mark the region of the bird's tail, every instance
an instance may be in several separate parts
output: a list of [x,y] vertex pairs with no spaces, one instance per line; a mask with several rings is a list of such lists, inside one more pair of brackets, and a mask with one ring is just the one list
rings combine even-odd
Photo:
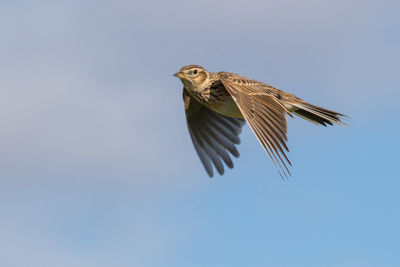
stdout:
[[340,117],[347,117],[340,113],[310,104],[304,101],[300,102],[292,103],[290,104],[295,108],[292,108],[292,112],[297,115],[315,124],[320,124],[324,126],[331,125],[334,123],[345,126],[346,124],[342,121]]

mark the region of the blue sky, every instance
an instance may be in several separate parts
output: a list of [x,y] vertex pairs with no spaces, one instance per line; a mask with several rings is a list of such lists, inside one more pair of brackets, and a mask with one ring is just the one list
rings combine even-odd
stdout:
[[[398,247],[400,232],[398,155],[400,127],[397,110],[399,96],[400,26],[398,1],[226,1],[156,1],[148,2],[122,1],[61,1],[3,1],[0,5],[0,77],[2,85],[0,91],[0,237],[0,266],[308,266],[400,266]],[[208,178],[193,148],[186,128],[181,95],[182,84],[171,75],[185,64],[199,64],[211,71],[225,70],[263,81],[290,92],[312,103],[350,115],[348,127],[319,127],[297,118],[289,120],[289,156],[294,166],[291,179],[283,181],[247,126],[242,134],[241,157],[235,160],[235,168],[213,179]]]

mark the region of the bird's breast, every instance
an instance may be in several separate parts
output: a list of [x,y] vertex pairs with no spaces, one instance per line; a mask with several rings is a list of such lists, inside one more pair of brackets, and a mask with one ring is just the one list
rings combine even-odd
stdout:
[[221,97],[220,101],[213,101],[215,102],[210,101],[209,103],[205,104],[208,108],[220,114],[228,117],[237,118],[242,118],[243,120],[243,116],[237,105],[234,100],[230,95],[228,95]]
[[212,110],[220,114],[228,117],[237,118],[243,118],[243,116],[234,100],[224,86],[220,80],[218,80],[211,83],[208,89],[209,94],[209,98],[206,105]]
[[233,118],[244,118],[242,114],[237,105],[232,97],[223,85],[219,80],[212,82],[206,84],[209,84],[201,88],[197,88],[199,87],[189,89],[188,87],[185,87],[187,91],[201,103],[208,108],[222,115]]

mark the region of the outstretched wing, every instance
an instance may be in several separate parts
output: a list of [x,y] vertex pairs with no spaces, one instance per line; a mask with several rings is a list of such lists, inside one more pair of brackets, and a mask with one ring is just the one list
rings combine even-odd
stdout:
[[209,109],[200,103],[194,98],[189,95],[184,88],[183,93],[183,98],[185,105],[185,110],[187,125],[194,147],[201,161],[210,177],[214,176],[211,161],[221,176],[224,172],[224,167],[221,158],[229,168],[233,168],[233,163],[228,153],[228,150],[234,157],[239,157],[239,153],[235,146],[241,142],[239,136],[242,127],[245,123],[245,121],[241,119],[230,118],[219,114]]
[[286,164],[292,165],[286,155],[284,150],[289,151],[286,144],[287,140],[287,124],[285,114],[291,114],[279,100],[279,96],[276,89],[258,81],[252,80],[236,74],[224,72],[219,72],[220,79],[224,86],[231,95],[254,133],[275,165],[278,166],[278,172],[286,177],[291,174]]

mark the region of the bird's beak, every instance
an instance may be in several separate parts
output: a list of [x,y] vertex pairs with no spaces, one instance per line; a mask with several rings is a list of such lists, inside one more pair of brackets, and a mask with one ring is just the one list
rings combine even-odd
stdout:
[[180,72],[176,72],[178,73],[173,74],[173,76],[180,78],[184,78],[184,74]]

